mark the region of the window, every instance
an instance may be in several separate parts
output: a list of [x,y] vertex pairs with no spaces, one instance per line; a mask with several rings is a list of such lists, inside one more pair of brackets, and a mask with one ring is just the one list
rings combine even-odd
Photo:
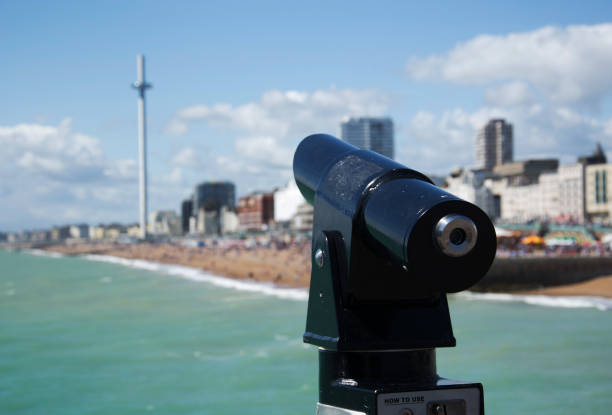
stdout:
[[607,172],[605,170],[601,172],[601,187],[602,203],[607,203],[607,179],[606,174]]
[[600,173],[601,172],[597,171],[595,173],[595,199],[596,203],[601,203],[600,186]]

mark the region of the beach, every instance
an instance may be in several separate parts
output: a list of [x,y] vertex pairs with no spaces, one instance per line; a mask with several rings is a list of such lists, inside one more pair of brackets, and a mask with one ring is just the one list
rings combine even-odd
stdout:
[[516,294],[535,295],[558,296],[594,296],[612,298],[612,276],[604,276],[589,281],[555,287],[551,287],[534,290],[516,292]]
[[[196,247],[189,247],[178,244],[164,243],[152,244],[148,243],[130,244],[104,243],[78,243],[76,244],[58,244],[45,247],[46,251],[56,252],[65,255],[78,255],[95,254],[130,259],[138,259],[160,263],[186,266],[206,271],[216,275],[242,280],[271,283],[281,287],[304,288],[309,286],[310,276],[310,243],[290,244],[281,248],[270,246],[259,246],[248,248],[239,245]],[[591,296],[612,298],[612,275],[600,277],[584,282],[540,289],[511,291],[516,294],[525,295],[566,296]]]
[[310,279],[310,243],[298,244],[291,244],[281,249],[274,247],[266,247],[260,246],[249,248],[236,245],[230,246],[192,247],[169,243],[151,244],[79,243],[77,244],[59,244],[45,247],[46,251],[56,252],[65,255],[81,255],[90,254],[110,256],[129,259],[139,259],[166,264],[179,265],[200,269],[216,275],[243,280],[273,283],[281,287],[290,287],[297,288],[308,287]]

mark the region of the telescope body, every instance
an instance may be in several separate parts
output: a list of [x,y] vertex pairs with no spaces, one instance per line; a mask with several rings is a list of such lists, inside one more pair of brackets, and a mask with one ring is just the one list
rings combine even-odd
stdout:
[[435,348],[455,346],[446,294],[467,289],[484,276],[495,256],[496,240],[493,224],[481,209],[437,187],[424,175],[372,151],[361,150],[329,135],[317,134],[305,138],[298,147],[293,163],[296,182],[306,200],[314,206],[311,279],[304,342],[319,346],[319,399],[317,415],[482,415],[484,411],[482,384],[447,380],[436,375]]
[[[496,240],[493,226],[485,213],[478,207],[436,187],[426,176],[372,151],[361,150],[329,135],[318,134],[306,138],[299,145],[294,158],[294,173],[297,184],[306,200],[315,206],[315,222],[328,231],[335,230],[342,234],[347,256],[347,281],[343,281],[347,296],[357,301],[398,301],[429,298],[440,293],[451,293],[467,289],[484,276],[495,256]],[[473,224],[475,230],[471,249],[463,255],[455,256],[444,251],[443,243],[436,236],[436,226],[448,215],[461,216]],[[468,231],[465,225],[456,229],[459,243]],[[450,238],[453,230],[448,228],[446,239]],[[445,244],[452,248],[454,244],[450,240]]]

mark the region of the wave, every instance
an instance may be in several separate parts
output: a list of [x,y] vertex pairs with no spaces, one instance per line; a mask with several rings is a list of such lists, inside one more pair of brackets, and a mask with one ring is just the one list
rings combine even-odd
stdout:
[[[308,300],[308,290],[303,288],[283,288],[270,283],[239,280],[215,275],[196,268],[178,265],[173,265],[138,259],[130,259],[111,256],[87,254],[80,257],[90,260],[111,263],[134,268],[163,273],[192,281],[205,282],[221,287],[243,291],[258,293],[283,299],[302,301]],[[601,297],[579,296],[520,295],[504,293],[478,293],[467,291],[453,295],[459,298],[467,300],[476,300],[506,302],[520,302],[537,306],[565,308],[595,308],[603,311],[612,310],[612,299]],[[60,258],[66,256],[59,253],[35,249],[26,250],[26,252],[35,255],[56,258]]]
[[239,280],[223,277],[208,273],[199,269],[180,265],[173,265],[138,259],[131,259],[101,255],[88,254],[81,257],[90,260],[104,262],[122,265],[128,267],[163,273],[185,279],[193,281],[210,283],[217,286],[243,291],[254,292],[283,299],[303,301],[308,299],[308,290],[300,288],[284,288],[276,286],[270,283]]
[[594,308],[604,311],[612,309],[612,299],[602,297],[580,296],[558,296],[536,295],[519,295],[503,293],[476,293],[468,291],[456,294],[457,297],[469,300],[479,300],[505,302],[521,302],[532,305],[539,306],[565,308]]
[[65,255],[57,252],[43,250],[41,249],[24,249],[23,252],[38,256],[56,258],[60,258],[65,257]]

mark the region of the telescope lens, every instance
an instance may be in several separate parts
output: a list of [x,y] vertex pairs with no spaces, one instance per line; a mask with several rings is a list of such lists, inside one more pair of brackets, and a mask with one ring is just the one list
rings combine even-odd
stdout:
[[438,246],[445,255],[453,257],[459,257],[469,254],[476,244],[477,234],[477,228],[472,220],[462,215],[449,214],[439,220],[434,230],[434,236]]
[[450,236],[450,242],[455,245],[461,245],[466,239],[466,234],[464,230],[460,228],[456,228],[451,231]]

